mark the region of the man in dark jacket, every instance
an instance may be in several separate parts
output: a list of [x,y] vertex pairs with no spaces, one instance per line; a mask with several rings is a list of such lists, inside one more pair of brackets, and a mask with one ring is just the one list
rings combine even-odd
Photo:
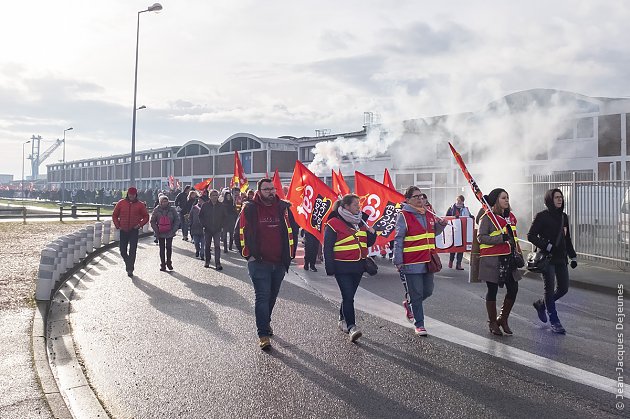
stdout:
[[133,278],[133,272],[135,263],[139,231],[149,220],[148,212],[144,202],[137,200],[137,189],[134,187],[129,187],[126,198],[120,200],[116,205],[112,214],[112,219],[116,228],[120,230],[120,239],[119,246],[121,255],[124,259],[128,276]]
[[259,339],[259,347],[264,350],[269,349],[271,345],[270,337],[273,333],[270,323],[272,311],[285,274],[288,270],[291,261],[295,256],[297,240],[298,227],[289,209],[290,203],[281,199],[277,196],[271,178],[262,178],[257,185],[257,190],[252,200],[245,203],[235,230],[237,248],[248,261],[248,271],[254,287],[255,297],[255,312],[257,332]]
[[569,284],[569,277],[567,265],[567,255],[571,260],[570,265],[572,269],[577,267],[577,256],[571,240],[568,216],[564,212],[564,198],[562,192],[558,189],[552,189],[547,191],[544,198],[547,209],[536,214],[527,236],[529,241],[542,250],[551,253],[551,261],[543,273],[544,285],[544,298],[534,302],[533,306],[537,311],[539,319],[546,324],[548,313],[551,330],[555,333],[563,334],[567,332],[560,322],[557,314],[555,301],[559,299],[568,292]]
[[211,246],[213,240],[214,242],[215,264],[216,270],[223,270],[222,266],[220,262],[220,237],[225,218],[225,211],[223,205],[218,202],[219,193],[216,189],[209,190],[209,201],[202,205],[199,215],[200,222],[204,228],[205,246],[205,267],[209,268],[212,253]]

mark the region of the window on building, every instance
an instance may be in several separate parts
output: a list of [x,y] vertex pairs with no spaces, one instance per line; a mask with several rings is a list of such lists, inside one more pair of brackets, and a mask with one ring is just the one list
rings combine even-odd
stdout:
[[581,118],[577,120],[576,129],[576,138],[594,138],[594,117],[587,117],[585,118]]
[[243,170],[244,170],[246,174],[248,174],[252,173],[252,153],[244,153],[239,155],[240,158],[243,166]]
[[607,156],[621,156],[621,114],[616,114],[614,115],[604,115],[598,117],[598,156],[602,157]]
[[309,147],[304,147],[300,148],[300,160],[304,162],[309,162],[314,160],[314,146],[307,146]]

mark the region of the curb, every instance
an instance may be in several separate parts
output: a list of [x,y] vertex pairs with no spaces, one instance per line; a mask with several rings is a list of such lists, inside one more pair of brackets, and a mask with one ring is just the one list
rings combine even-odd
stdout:
[[[53,290],[53,298],[49,301],[38,301],[34,311],[31,338],[35,373],[47,403],[55,418],[68,419],[77,417],[96,418],[105,418],[109,416],[88,383],[75,349],[69,316],[71,309],[70,300],[77,285],[89,270],[88,266],[97,256],[118,246],[118,242],[111,242],[92,252],[66,272],[60,280],[60,285]],[[153,233],[143,233],[138,238],[150,237]]]

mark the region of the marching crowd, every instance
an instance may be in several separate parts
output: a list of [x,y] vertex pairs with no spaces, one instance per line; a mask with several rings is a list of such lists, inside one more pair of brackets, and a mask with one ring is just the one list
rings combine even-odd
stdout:
[[[160,193],[150,216],[135,187],[131,187],[115,206],[112,217],[116,228],[120,230],[120,251],[125,263],[128,276],[133,278],[139,230],[149,221],[160,249],[160,271],[172,270],[172,243],[177,231],[181,228],[183,241],[193,240],[196,258],[202,259],[207,269],[213,260],[214,269],[221,271],[221,251],[226,255],[235,247],[246,260],[255,295],[255,314],[258,344],[261,349],[270,349],[272,336],[271,317],[282,282],[296,253],[299,227],[289,209],[291,204],[279,198],[271,179],[264,178],[257,182],[257,189],[242,195],[238,188],[218,190],[209,187],[200,192],[187,187],[175,197],[173,205],[169,196]],[[367,253],[377,238],[377,232],[367,224],[367,214],[361,211],[359,196],[347,194],[335,202],[326,222],[322,249],[318,239],[307,231],[303,232],[305,246],[304,269],[315,271],[318,254],[322,250],[326,274],[336,279],[342,299],[339,311],[338,326],[354,343],[363,333],[356,323],[354,298],[364,273],[376,274],[377,266]],[[507,321],[518,294],[518,284],[525,259],[518,243],[517,220],[512,211],[507,191],[498,187],[484,197],[491,211],[482,211],[474,218],[478,226],[476,238],[479,244],[479,279],[486,282],[486,307],[489,331],[495,335],[513,335]],[[423,192],[417,186],[410,186],[405,192],[401,210],[396,220],[392,262],[399,272],[405,288],[406,297],[403,303],[408,321],[413,323],[418,336],[428,336],[424,321],[423,301],[432,295],[434,287],[434,275],[441,267],[435,252],[435,236],[441,233],[448,222],[434,212]],[[550,189],[544,197],[547,209],[537,214],[527,235],[528,240],[547,255],[548,264],[541,268],[544,281],[543,297],[533,303],[536,314],[543,323],[549,322],[554,333],[566,333],[557,314],[555,302],[568,292],[569,281],[568,266],[577,267],[576,254],[571,240],[568,218],[564,211],[564,198],[560,189]],[[474,217],[465,205],[463,196],[458,196],[454,205],[447,211],[447,215],[459,217]],[[462,270],[462,253],[451,253],[448,267]],[[496,302],[499,288],[507,289],[498,315]]]

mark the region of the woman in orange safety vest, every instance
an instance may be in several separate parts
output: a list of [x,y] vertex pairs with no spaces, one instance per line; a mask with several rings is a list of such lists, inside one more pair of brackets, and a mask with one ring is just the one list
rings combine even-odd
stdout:
[[368,215],[361,212],[359,197],[353,194],[346,194],[341,200],[336,201],[326,224],[323,250],[327,275],[334,275],[341,293],[342,301],[338,326],[344,333],[348,333],[351,341],[354,342],[363,334],[355,324],[354,297],[365,269],[365,261],[368,256],[368,248],[373,245],[376,239],[376,234],[373,228],[367,226],[364,221]]

